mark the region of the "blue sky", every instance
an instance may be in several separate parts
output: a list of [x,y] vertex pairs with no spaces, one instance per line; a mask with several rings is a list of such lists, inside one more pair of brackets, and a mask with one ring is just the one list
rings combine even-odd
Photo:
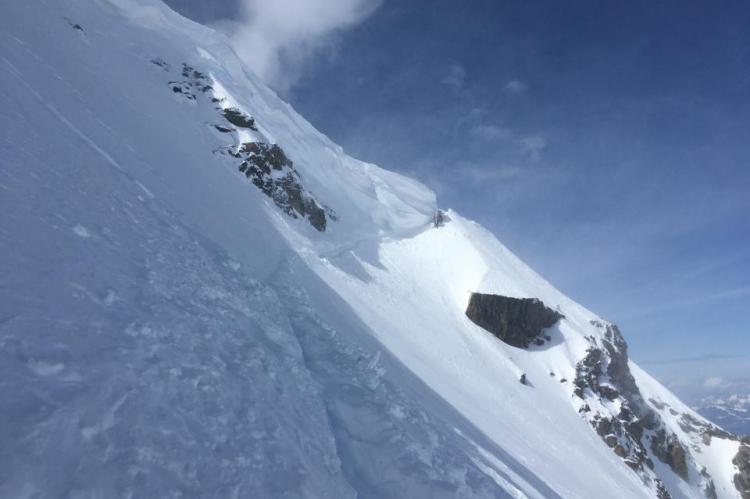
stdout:
[[[326,4],[359,4],[340,23],[308,44],[289,45],[283,57],[304,52],[293,64],[290,79],[270,81],[299,112],[354,156],[414,176],[435,189],[442,207],[455,209],[487,226],[512,250],[564,292],[602,316],[621,325],[634,358],[675,389],[711,378],[750,379],[748,312],[750,308],[750,34],[750,6],[741,2],[682,2],[516,1],[386,0],[376,6],[366,0],[329,0]],[[191,5],[192,0],[169,0],[200,21],[211,22],[227,18],[244,22],[236,0]]]

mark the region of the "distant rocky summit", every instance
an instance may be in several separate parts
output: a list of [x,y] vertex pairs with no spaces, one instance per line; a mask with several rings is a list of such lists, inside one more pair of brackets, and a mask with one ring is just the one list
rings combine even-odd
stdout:
[[733,459],[732,463],[737,467],[738,472],[734,477],[734,482],[737,489],[743,499],[750,499],[750,445],[747,443],[743,443],[738,453]]
[[474,323],[488,331],[507,344],[521,348],[527,348],[532,342],[539,345],[543,344],[545,339],[550,340],[549,336],[543,337],[541,333],[565,316],[545,306],[540,300],[533,298],[515,298],[490,294],[472,293],[466,313],[467,317]]

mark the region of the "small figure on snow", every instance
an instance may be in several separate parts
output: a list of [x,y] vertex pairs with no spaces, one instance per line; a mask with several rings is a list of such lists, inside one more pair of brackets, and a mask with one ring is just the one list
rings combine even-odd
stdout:
[[433,224],[435,228],[437,228],[443,226],[445,222],[445,216],[443,211],[439,209],[435,212],[435,213],[433,217]]

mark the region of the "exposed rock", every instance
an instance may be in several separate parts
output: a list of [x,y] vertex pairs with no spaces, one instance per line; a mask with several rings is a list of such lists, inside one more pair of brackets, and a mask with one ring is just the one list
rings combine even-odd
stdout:
[[708,480],[703,490],[705,495],[708,499],[718,499],[718,497],[715,486],[713,480]]
[[258,142],[243,143],[237,152],[238,157],[243,154],[249,155],[248,161],[254,164],[268,173],[270,173],[270,169],[281,170],[285,167],[293,167],[293,162],[289,159],[281,148],[276,144],[270,144]]
[[85,32],[82,26],[79,24],[72,21],[68,18],[66,17],[65,19],[72,28],[81,32],[82,33],[84,33]]
[[612,427],[611,420],[606,418],[602,418],[597,421],[595,428],[598,434],[603,437],[607,435],[612,434]]
[[[182,81],[170,81],[168,83],[173,93],[183,95],[187,100],[196,101],[198,95],[205,93],[213,89],[211,81],[207,75],[197,70],[191,66],[183,63],[182,76],[186,79]],[[162,59],[155,59],[150,62],[162,67],[165,71],[169,71],[169,67]]]
[[222,133],[230,133],[234,131],[234,129],[230,127],[228,127],[221,125],[213,125],[216,130]]
[[247,115],[240,110],[236,108],[227,108],[223,110],[223,114],[227,121],[236,126],[242,128],[246,128],[255,131],[257,131],[254,118]]
[[674,438],[672,442],[671,452],[670,453],[672,470],[687,481],[688,479],[687,454],[684,448],[677,438]]
[[653,398],[649,398],[649,402],[652,403],[650,404],[660,410],[664,410],[667,406],[667,404],[659,400],[657,400]]
[[275,204],[288,215],[294,218],[302,217],[307,219],[314,228],[321,232],[325,231],[328,217],[335,219],[335,215],[332,210],[320,206],[310,193],[302,187],[300,178],[291,161],[277,144],[270,144],[259,142],[243,143],[238,150],[228,152],[233,156],[243,160],[239,168],[258,188],[273,200]]
[[157,57],[150,60],[151,63],[161,68],[166,72],[169,72],[170,68],[169,64],[161,58]]
[[196,101],[196,96],[193,91],[193,87],[189,82],[170,81],[169,84],[171,89],[173,93],[183,95],[187,99],[192,101]]
[[731,462],[738,468],[738,472],[734,477],[734,482],[735,486],[739,492],[742,499],[750,499],[750,446],[742,443],[737,454]]
[[631,373],[628,364],[627,345],[616,325],[601,325],[605,333],[601,346],[593,346],[589,348],[585,357],[576,365],[575,394],[582,398],[586,389],[590,390],[599,397],[611,400],[619,399],[625,402],[622,406],[620,419],[637,419],[644,428],[655,428],[656,416],[645,402]]
[[528,385],[527,377],[525,373],[524,373],[520,375],[519,382],[524,385]]
[[687,458],[686,451],[675,434],[670,434],[668,437],[664,430],[660,429],[655,433],[651,443],[651,449],[655,456],[670,467],[675,473],[686,481],[689,479],[688,475]]
[[526,348],[541,334],[543,330],[552,326],[559,320],[565,316],[547,307],[540,300],[533,298],[515,298],[497,295],[477,293],[472,293],[466,313],[467,317],[473,322],[491,333],[506,343],[521,348]]
[[596,393],[599,393],[599,380],[603,373],[602,362],[603,351],[598,348],[589,348],[584,358],[576,365],[576,377],[574,381],[575,386],[574,393],[580,398],[584,398],[584,391],[587,387]]
[[[648,484],[655,484],[658,497],[670,497],[667,491],[654,473],[654,465],[644,444],[644,437],[648,429],[651,436],[651,450],[656,457],[670,466],[675,473],[684,479],[688,480],[689,458],[686,448],[673,433],[668,435],[658,414],[644,399],[629,368],[627,346],[617,326],[593,320],[592,325],[604,330],[601,338],[589,337],[591,345],[576,367],[576,377],[574,381],[574,394],[586,402],[590,400],[605,400],[619,402],[619,411],[616,415],[600,409],[586,415],[587,419],[609,447]],[[652,405],[662,410],[668,408],[662,401],[652,400]],[[685,424],[691,428],[700,421],[686,417]],[[708,488],[710,477],[701,482]]]
[[656,483],[657,499],[672,499],[672,497],[660,479],[656,479]]
[[607,373],[612,380],[616,382],[618,389],[628,396],[638,398],[639,405],[644,404],[635,380],[630,371],[628,363],[628,357],[627,344],[621,334],[617,325],[613,324],[606,327],[605,338],[603,345],[609,355],[609,363],[607,369]]
[[614,450],[615,454],[622,458],[626,458],[629,454],[627,450],[621,445],[615,445]]
[[[323,233],[326,229],[328,220],[336,220],[336,215],[330,208],[320,205],[311,194],[302,185],[301,179],[293,164],[279,145],[256,141],[241,144],[231,147],[223,147],[214,151],[240,159],[239,170],[280,208],[288,215],[294,218],[304,217],[317,230]],[[213,90],[212,80],[207,74],[183,62],[181,74],[185,80],[167,82],[173,93],[181,95],[191,101],[197,101],[200,96]],[[235,127],[257,131],[254,118],[237,108],[226,108],[214,107],[233,127],[221,124],[213,124],[214,129],[222,133],[231,133],[237,131]],[[170,67],[164,60],[156,58],[152,63],[168,71]],[[211,103],[216,104],[223,101],[211,93]]]
[[700,474],[703,479],[701,483],[703,484],[703,491],[705,495],[708,499],[718,499],[715,485],[713,481],[707,471],[705,467],[702,467]]
[[715,425],[699,419],[691,415],[692,414],[683,413],[680,417],[678,424],[680,425],[681,429],[687,433],[699,433],[703,435],[705,441],[708,434],[707,440],[710,442],[710,438],[715,437],[723,439],[734,440],[738,439],[737,435],[729,432]]
[[704,426],[702,422],[698,420],[694,417],[688,414],[682,414],[677,422],[682,430],[687,433],[697,433],[701,432],[703,426]]
[[600,394],[605,398],[612,401],[617,399],[619,396],[619,392],[611,386],[604,384],[600,384]]

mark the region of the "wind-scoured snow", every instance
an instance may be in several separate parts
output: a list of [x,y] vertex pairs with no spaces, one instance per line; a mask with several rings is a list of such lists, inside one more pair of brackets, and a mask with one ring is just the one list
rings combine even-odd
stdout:
[[[347,156],[244,68],[222,35],[178,16],[157,0],[10,0],[0,19],[0,352],[0,497],[530,497],[653,497],[655,491],[617,457],[579,413],[582,404],[572,393],[577,364],[601,331],[595,315],[563,295],[514,256],[488,231],[450,211],[445,226],[434,228],[435,194],[418,182]],[[236,161],[216,151],[253,141],[279,145],[293,162],[305,191],[337,214],[320,233],[302,219],[290,218],[238,171]],[[465,310],[472,291],[540,300],[566,317],[549,331],[551,341],[527,350],[508,346],[467,319]],[[692,459],[713,477],[718,497],[740,497],[732,484],[737,441],[715,437],[708,446],[680,427],[681,420],[664,408],[659,415],[683,439],[700,447]],[[631,365],[644,397],[700,419],[651,378]],[[674,497],[701,497],[700,480],[681,481],[674,473],[664,482]],[[217,130],[227,107],[253,118],[256,129]],[[186,64],[205,75],[204,90],[176,84]],[[673,472],[658,462],[659,477]]]

